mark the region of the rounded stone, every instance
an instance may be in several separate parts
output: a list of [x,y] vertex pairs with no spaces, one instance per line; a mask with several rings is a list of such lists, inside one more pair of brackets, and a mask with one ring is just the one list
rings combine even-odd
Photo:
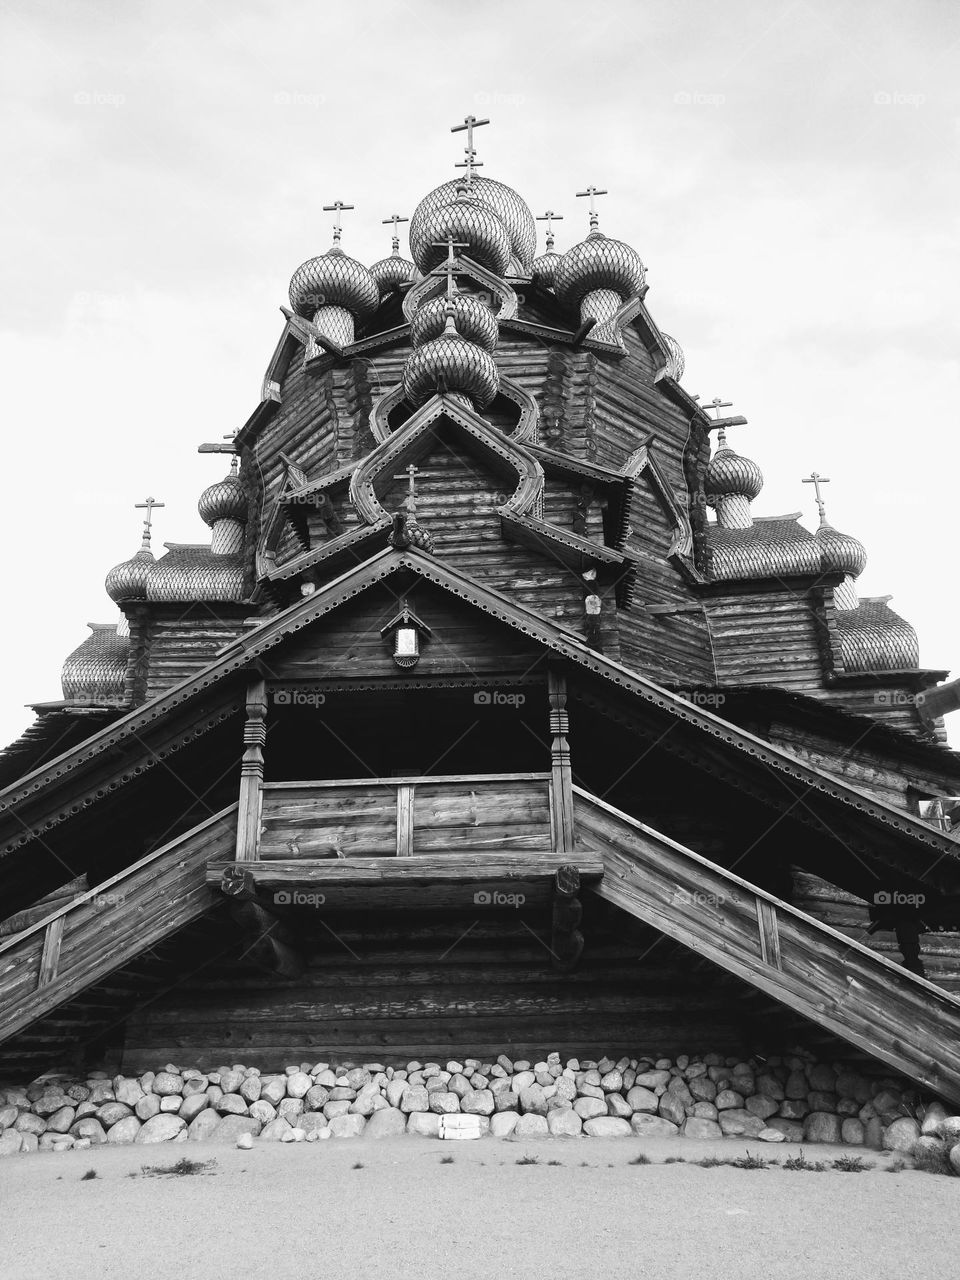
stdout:
[[591,1097],[580,1097],[574,1104],[573,1110],[584,1121],[601,1117],[607,1114],[607,1105],[605,1100]]
[[75,1107],[65,1105],[47,1117],[47,1132],[66,1134],[76,1119]]
[[425,1137],[437,1138],[439,1135],[440,1115],[435,1113],[413,1112],[408,1115],[406,1129],[407,1133]]
[[180,1132],[186,1130],[186,1125],[183,1119],[176,1115],[169,1113],[162,1113],[153,1117],[144,1123],[136,1134],[135,1142],[139,1144],[151,1144],[169,1141],[176,1139]]
[[281,1141],[285,1135],[292,1131],[293,1126],[286,1120],[281,1117],[273,1120],[264,1125],[259,1136],[262,1141]]
[[387,1108],[379,1110],[371,1115],[363,1131],[364,1137],[376,1139],[394,1137],[404,1133],[407,1125],[407,1117],[399,1109]]
[[543,1115],[528,1113],[520,1116],[513,1130],[512,1136],[518,1139],[541,1138],[549,1135],[548,1121]]
[[760,1132],[766,1127],[764,1121],[744,1110],[724,1110],[719,1113],[718,1122],[722,1131],[725,1136],[744,1136],[750,1138],[758,1137]]
[[841,1139],[843,1143],[850,1145],[864,1145],[865,1139],[865,1132],[863,1123],[859,1119],[848,1117],[841,1122]]
[[583,1129],[583,1121],[572,1108],[567,1110],[551,1110],[547,1116],[547,1123],[550,1134],[555,1137],[575,1137],[580,1135]]
[[184,1083],[183,1078],[168,1071],[160,1071],[154,1078],[152,1088],[153,1093],[162,1096],[182,1093]]
[[910,1153],[916,1141],[920,1135],[920,1128],[917,1122],[911,1117],[902,1117],[895,1120],[885,1128],[883,1135],[883,1149],[904,1153]]
[[286,1086],[287,1096],[291,1098],[303,1098],[313,1086],[314,1082],[312,1077],[304,1072],[299,1071],[287,1077]]
[[841,1133],[842,1127],[840,1118],[834,1114],[821,1112],[812,1112],[805,1119],[803,1128],[804,1140],[812,1142],[827,1143],[839,1143],[841,1139]]
[[103,1126],[97,1118],[88,1116],[75,1122],[71,1127],[70,1133],[76,1138],[86,1140],[92,1145],[99,1145],[107,1141],[107,1136]]
[[759,1140],[770,1143],[778,1143],[786,1140],[784,1133],[779,1130],[767,1127],[763,1129],[757,1136]]
[[429,1105],[432,1112],[439,1114],[449,1114],[460,1111],[460,1100],[456,1094],[446,1091],[433,1091],[430,1095]]
[[208,1107],[199,1113],[190,1123],[187,1131],[189,1139],[193,1141],[204,1141],[209,1140],[218,1128],[221,1122],[220,1115],[212,1108]]
[[778,1103],[761,1094],[756,1094],[747,1098],[745,1102],[745,1109],[750,1113],[762,1119],[766,1119],[777,1114],[778,1110]]
[[135,1116],[128,1116],[113,1124],[105,1136],[108,1144],[120,1145],[134,1142],[141,1128],[141,1121]]
[[637,1112],[632,1117],[630,1123],[633,1132],[639,1137],[667,1137],[679,1135],[680,1131],[679,1126],[660,1116],[641,1112]]
[[259,1121],[249,1115],[229,1114],[223,1116],[212,1135],[214,1141],[235,1144],[240,1136],[246,1134],[257,1137],[261,1131],[261,1126]]
[[460,1110],[468,1114],[477,1114],[487,1116],[493,1114],[495,1107],[495,1099],[491,1091],[487,1089],[480,1089],[469,1093],[461,1099]]
[[358,1137],[363,1134],[367,1121],[363,1116],[354,1113],[336,1116],[330,1121],[329,1128],[332,1138],[349,1138]]
[[684,1122],[682,1128],[682,1136],[698,1139],[714,1139],[723,1137],[723,1131],[715,1120],[689,1116]]

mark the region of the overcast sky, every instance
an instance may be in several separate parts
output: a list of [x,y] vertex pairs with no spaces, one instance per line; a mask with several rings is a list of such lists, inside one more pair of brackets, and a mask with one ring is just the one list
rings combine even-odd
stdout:
[[287,3],[120,0],[115,2],[7,3],[0,16],[3,152],[0,318],[5,473],[0,525],[7,609],[0,743],[15,737],[33,717],[23,703],[60,698],[59,667],[92,623],[118,617],[101,584],[108,568],[137,549],[141,515],[132,506],[150,492],[167,504],[157,515],[154,541],[206,541],[195,500],[225,467],[195,448],[241,426],[256,405],[293,269],[330,245],[330,216],[320,206],[338,198],[357,205],[345,218],[344,248],[368,263],[390,251],[386,215],[407,214],[427,191],[452,175],[463,144],[448,128],[470,112],[493,119],[476,137],[484,174],[515,185],[534,210],[559,209],[558,250],[584,237],[587,213],[572,193],[590,183],[605,187],[601,228],[637,247],[649,268],[651,313],[686,349],[688,391],[730,400],[750,421],[730,442],[760,464],[767,481],[756,514],[803,511],[815,528],[813,494],[799,479],[814,467],[832,478],[826,494],[832,524],[863,539],[870,556],[860,594],[893,594],[892,606],[919,629],[923,666],[960,667],[955,599],[958,366],[957,302],[960,129],[960,5],[951,0],[904,3],[650,2],[416,2]]

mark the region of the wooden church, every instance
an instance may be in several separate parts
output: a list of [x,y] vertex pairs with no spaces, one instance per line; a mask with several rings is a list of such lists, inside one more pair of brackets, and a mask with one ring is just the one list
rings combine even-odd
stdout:
[[331,248],[297,268],[258,406],[228,442],[199,450],[232,455],[228,473],[199,497],[210,543],[150,545],[155,501],[147,500],[142,547],[106,575],[120,622],[97,626],[64,663],[62,700],[36,706],[36,722],[0,755],[0,1077],[21,1080],[56,1065],[139,1071],[170,1060],[203,1066],[232,1060],[274,1069],[302,1057],[385,1061],[450,1054],[772,1052],[800,1043],[839,1058],[865,1055],[956,1103],[960,1097],[960,852],[948,815],[960,788],[960,763],[923,698],[947,673],[919,668],[916,633],[882,598],[858,597],[865,548],[826,520],[821,476],[800,493],[820,507],[815,534],[794,514],[761,513],[762,472],[726,440],[742,420],[684,390],[682,350],[651,315],[638,251],[600,230],[594,187],[582,193],[590,231],[563,254],[555,250],[551,214],[541,257],[533,214],[516,190],[477,172],[471,116],[461,174],[426,194],[409,218],[409,259],[401,255],[396,215],[391,254],[368,268],[342,249],[339,200]]

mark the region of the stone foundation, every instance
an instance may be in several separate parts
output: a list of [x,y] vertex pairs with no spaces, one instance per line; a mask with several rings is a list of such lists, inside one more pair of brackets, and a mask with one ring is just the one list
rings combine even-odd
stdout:
[[403,1065],[302,1063],[271,1075],[239,1064],[205,1073],[171,1064],[135,1078],[98,1072],[81,1081],[49,1075],[26,1086],[0,1089],[0,1156],[25,1151],[82,1148],[103,1143],[264,1140],[307,1141],[330,1138],[395,1136],[405,1132],[437,1137],[442,1115],[462,1112],[479,1116],[481,1130],[498,1137],[688,1136],[701,1139],[732,1137],[771,1142],[839,1143],[911,1153],[922,1131],[960,1143],[960,1120],[951,1120],[939,1102],[924,1102],[902,1079],[865,1075],[843,1063],[823,1063],[806,1054],[742,1061],[717,1055],[563,1061],[552,1052],[539,1062],[513,1061],[502,1054],[496,1061],[409,1062]]

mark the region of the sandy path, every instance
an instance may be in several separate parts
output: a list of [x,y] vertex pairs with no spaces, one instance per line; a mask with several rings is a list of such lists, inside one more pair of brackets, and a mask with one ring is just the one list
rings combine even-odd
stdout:
[[[955,1274],[960,1180],[909,1172],[880,1173],[893,1157],[864,1153],[877,1169],[867,1174],[702,1169],[688,1164],[631,1166],[629,1160],[642,1149],[656,1162],[681,1154],[690,1162],[707,1154],[740,1155],[740,1143],[613,1140],[448,1143],[402,1137],[382,1142],[333,1141],[308,1145],[265,1144],[248,1152],[214,1144],[139,1146],[7,1158],[0,1161],[0,1276],[5,1280],[332,1280],[547,1277],[551,1280],[590,1280],[594,1277],[801,1280],[905,1280]],[[145,1163],[170,1165],[183,1156],[216,1160],[215,1173],[190,1177],[128,1177]],[[780,1161],[797,1148],[748,1147]],[[831,1159],[843,1149],[809,1147],[808,1159]],[[539,1156],[537,1167],[515,1164],[527,1152]],[[97,1169],[97,1179],[81,1180],[87,1169]]]

